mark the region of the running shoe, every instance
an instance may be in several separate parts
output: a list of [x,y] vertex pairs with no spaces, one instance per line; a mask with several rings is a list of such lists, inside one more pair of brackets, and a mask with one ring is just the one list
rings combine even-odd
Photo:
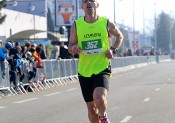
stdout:
[[109,119],[105,116],[99,116],[100,123],[110,123]]

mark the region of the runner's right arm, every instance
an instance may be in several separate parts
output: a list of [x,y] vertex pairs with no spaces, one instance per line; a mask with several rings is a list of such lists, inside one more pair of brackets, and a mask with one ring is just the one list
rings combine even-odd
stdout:
[[79,46],[77,44],[77,40],[76,27],[74,22],[71,27],[70,34],[69,42],[68,49],[69,53],[74,54],[78,54],[81,50]]

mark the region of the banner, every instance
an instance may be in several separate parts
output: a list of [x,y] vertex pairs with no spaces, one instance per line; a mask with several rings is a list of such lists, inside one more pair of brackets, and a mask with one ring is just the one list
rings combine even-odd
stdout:
[[[55,2],[55,18],[56,26],[68,26],[72,24],[76,19],[76,17],[84,16],[83,15],[84,13],[80,6],[81,4],[81,0],[78,0],[78,2],[76,5],[76,0],[55,0],[56,4]],[[79,7],[76,6],[78,5]],[[79,15],[76,15],[77,14]]]

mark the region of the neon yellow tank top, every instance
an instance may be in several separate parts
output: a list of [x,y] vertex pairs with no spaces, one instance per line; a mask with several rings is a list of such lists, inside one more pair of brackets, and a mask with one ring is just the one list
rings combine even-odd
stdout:
[[80,51],[79,58],[78,67],[78,71],[81,75],[85,77],[89,77],[93,74],[97,74],[104,70],[104,69],[108,68],[109,64],[109,59],[105,57],[105,54],[106,52],[109,48],[110,47],[108,38],[107,25],[107,18],[103,17],[99,17],[97,21],[93,23],[88,23],[84,21],[84,17],[81,17],[75,21],[78,40],[78,44],[81,49],[83,49],[81,53]]

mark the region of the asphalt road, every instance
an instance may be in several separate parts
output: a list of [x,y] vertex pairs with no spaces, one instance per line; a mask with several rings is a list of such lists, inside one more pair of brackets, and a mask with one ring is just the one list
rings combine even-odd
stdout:
[[[110,80],[110,92],[108,98],[108,108],[107,112],[110,119],[112,123],[175,123],[175,63],[173,60],[173,62],[169,62],[151,65],[146,67],[136,69],[124,72],[113,74],[113,76]],[[86,106],[83,100],[78,81],[77,83],[52,88],[42,91],[25,95],[13,96],[9,96],[4,98],[0,98],[0,123],[89,123],[87,116],[87,111]]]

